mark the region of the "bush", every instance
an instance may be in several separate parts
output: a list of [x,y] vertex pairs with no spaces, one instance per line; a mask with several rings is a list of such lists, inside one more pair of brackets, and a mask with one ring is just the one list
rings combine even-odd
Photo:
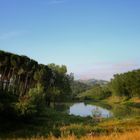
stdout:
[[16,103],[16,107],[15,107],[17,111],[18,115],[23,116],[30,116],[41,113],[44,109],[45,105],[45,96],[43,92],[43,87],[41,85],[37,85],[37,87],[35,88],[30,89],[28,95],[24,96],[20,99],[18,103]]
[[82,94],[79,95],[79,98],[86,100],[101,100],[109,97],[110,95],[111,97],[111,91],[110,93],[109,89],[105,86],[96,85],[91,88],[93,89],[87,90],[87,91],[82,93]]
[[14,117],[16,114],[14,106],[18,99],[18,97],[14,94],[13,94],[10,92],[0,90],[0,116],[3,117],[1,116],[8,117],[10,116],[10,118]]

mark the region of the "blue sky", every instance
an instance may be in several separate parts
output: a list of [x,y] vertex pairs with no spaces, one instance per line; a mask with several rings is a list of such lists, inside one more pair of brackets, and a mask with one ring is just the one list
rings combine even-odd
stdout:
[[109,80],[114,74],[140,68],[140,4],[140,0],[0,0],[0,49],[3,50],[26,55],[36,60],[40,63],[47,64],[49,63],[64,64],[68,66],[68,72],[74,72],[76,78],[80,78],[84,79],[93,78]]

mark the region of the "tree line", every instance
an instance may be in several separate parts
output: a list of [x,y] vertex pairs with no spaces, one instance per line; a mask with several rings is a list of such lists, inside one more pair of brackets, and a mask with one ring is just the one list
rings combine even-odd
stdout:
[[[140,97],[140,70],[136,70],[121,74],[116,74],[112,80],[107,84],[101,86],[97,84],[92,87],[78,81],[74,81],[74,74],[67,74],[67,68],[64,64],[60,66],[52,63],[47,65],[40,64],[36,61],[26,56],[22,56],[8,52],[0,51],[0,113],[5,114],[9,114],[9,112],[22,116],[26,116],[39,113],[44,110],[45,106],[50,106],[51,101],[52,103],[58,102],[77,99],[81,98],[86,100],[89,99],[100,100],[106,98],[113,95],[118,96],[130,98],[133,97]],[[79,93],[84,92],[81,94]]]
[[53,64],[46,65],[40,64],[36,61],[26,56],[22,56],[15,54],[7,52],[1,51],[0,49],[0,111],[12,110],[13,111],[17,113],[15,114],[22,115],[29,115],[31,114],[40,112],[42,110],[44,106],[49,106],[51,102],[57,102],[55,101],[65,100],[70,97],[71,89],[71,84],[73,80],[74,79],[72,74],[68,75],[67,72],[67,67],[64,65],[61,66]]
[[140,70],[138,70],[140,69],[128,72],[122,74],[118,74],[114,75],[114,77],[109,84],[109,87],[113,95],[120,96],[124,97],[122,96],[124,96],[128,98],[136,97],[140,97]]
[[101,100],[107,98],[111,96],[125,97],[125,99],[129,99],[135,97],[140,97],[140,69],[136,70],[135,70],[120,74],[116,74],[111,80],[111,81],[106,84],[101,86],[102,85],[97,84],[93,86],[89,89],[79,94],[78,94],[77,98],[81,99],[82,100]]

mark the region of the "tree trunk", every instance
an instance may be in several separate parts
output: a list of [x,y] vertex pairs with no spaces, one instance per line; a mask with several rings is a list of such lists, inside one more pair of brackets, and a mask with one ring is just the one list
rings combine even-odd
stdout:
[[24,85],[25,90],[24,91],[24,96],[26,94],[28,81],[28,76],[29,78],[28,74],[27,74],[25,82],[25,87]]
[[47,97],[46,102],[47,106],[50,107],[51,102],[49,97],[48,99]]
[[8,86],[7,84],[7,90],[10,91],[10,87],[11,83],[10,84],[11,80],[10,82],[11,78],[11,70],[10,68],[8,75],[8,84],[7,82]]
[[2,92],[4,89],[4,85],[6,72],[7,71],[7,67],[5,67],[3,74],[1,76],[1,84]]

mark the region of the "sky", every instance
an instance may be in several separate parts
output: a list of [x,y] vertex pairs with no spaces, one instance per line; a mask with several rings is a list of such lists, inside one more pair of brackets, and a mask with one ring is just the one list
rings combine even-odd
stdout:
[[76,79],[88,79],[93,78],[98,79],[109,80],[117,73],[121,73],[140,68],[140,0],[0,0],[0,50],[6,51],[19,54],[26,55],[44,64],[55,63],[60,65],[63,64],[67,65],[68,73],[73,72]]

